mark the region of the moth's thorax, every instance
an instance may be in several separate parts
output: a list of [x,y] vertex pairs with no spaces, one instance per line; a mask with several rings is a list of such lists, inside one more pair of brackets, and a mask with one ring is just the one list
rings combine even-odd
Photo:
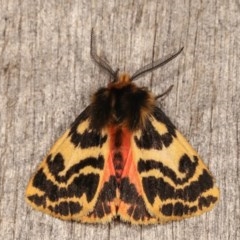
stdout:
[[107,88],[100,88],[93,96],[91,107],[91,123],[93,128],[100,129],[112,125],[121,126],[125,127],[130,130],[134,130],[142,128],[144,126],[145,120],[152,112],[153,108],[155,104],[155,99],[151,93],[145,88],[136,86],[135,84],[131,82],[130,76],[125,73],[120,75],[117,81],[114,81],[108,84]]

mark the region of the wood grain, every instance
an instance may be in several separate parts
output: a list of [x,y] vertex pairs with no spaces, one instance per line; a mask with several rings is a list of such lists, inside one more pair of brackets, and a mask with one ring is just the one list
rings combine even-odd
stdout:
[[[100,239],[133,239],[137,240],[170,239],[178,240],[187,239],[209,240],[218,239],[240,239],[240,188],[239,184],[240,152],[240,30],[240,5],[238,0],[190,1],[117,1],[66,1],[29,1],[2,0],[0,11],[0,120],[0,238],[5,240],[20,239],[48,240],[55,239]],[[87,225],[60,221],[33,210],[24,202],[24,191],[29,178],[52,144],[89,102],[89,97],[98,87],[103,86],[109,81],[109,76],[92,63],[89,53],[90,31],[93,26],[97,36],[97,47],[100,54],[106,57],[113,67],[132,73],[140,67],[177,49],[184,45],[184,52],[176,59],[162,68],[138,80],[139,85],[147,86],[158,95],[174,83],[174,89],[161,103],[163,109],[176,125],[187,137],[209,166],[221,191],[221,200],[214,210],[202,216],[179,222],[146,227],[138,227],[116,222],[106,225]]]

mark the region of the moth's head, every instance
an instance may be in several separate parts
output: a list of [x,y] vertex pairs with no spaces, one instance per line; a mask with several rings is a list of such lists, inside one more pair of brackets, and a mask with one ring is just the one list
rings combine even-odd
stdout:
[[117,75],[115,79],[108,84],[108,87],[109,89],[114,88],[121,88],[130,84],[131,84],[131,79],[129,74],[127,73],[122,73],[118,75]]

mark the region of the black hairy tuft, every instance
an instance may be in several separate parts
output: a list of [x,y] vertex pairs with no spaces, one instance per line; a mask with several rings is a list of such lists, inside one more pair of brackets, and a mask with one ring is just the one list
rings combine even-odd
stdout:
[[148,110],[149,106],[148,107],[149,94],[146,90],[141,88],[131,89],[131,87],[129,87],[125,89],[121,89],[123,90],[122,98],[121,96],[119,103],[115,106],[117,112],[119,108],[122,113],[122,117],[127,120],[127,125],[130,130],[134,130],[140,127],[142,119],[142,111],[144,111]]
[[90,107],[90,117],[91,121],[90,123],[92,128],[99,130],[106,126],[109,121],[110,121],[111,113],[111,98],[110,93],[107,88],[101,88],[94,94],[92,103]]

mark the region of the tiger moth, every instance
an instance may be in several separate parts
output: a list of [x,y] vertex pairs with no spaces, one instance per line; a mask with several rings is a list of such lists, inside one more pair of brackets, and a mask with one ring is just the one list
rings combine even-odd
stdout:
[[107,61],[99,57],[96,52],[94,34],[92,30],[91,39],[91,55],[94,61],[111,75],[113,80],[109,83],[107,87],[101,88],[93,95],[90,105],[80,114],[65,133],[55,143],[30,180],[26,189],[26,201],[34,208],[43,212],[64,220],[73,220],[85,223],[106,223],[116,219],[135,224],[148,224],[163,223],[199,215],[213,208],[219,197],[219,191],[211,174],[197,153],[172,123],[162,110],[157,105],[156,100],[166,94],[170,89],[157,97],[144,87],[139,87],[132,82],[143,74],[162,66],[179,55],[182,49],[174,54],[165,57],[143,67],[130,77],[127,73],[119,74],[119,70],[114,71],[110,66]]

